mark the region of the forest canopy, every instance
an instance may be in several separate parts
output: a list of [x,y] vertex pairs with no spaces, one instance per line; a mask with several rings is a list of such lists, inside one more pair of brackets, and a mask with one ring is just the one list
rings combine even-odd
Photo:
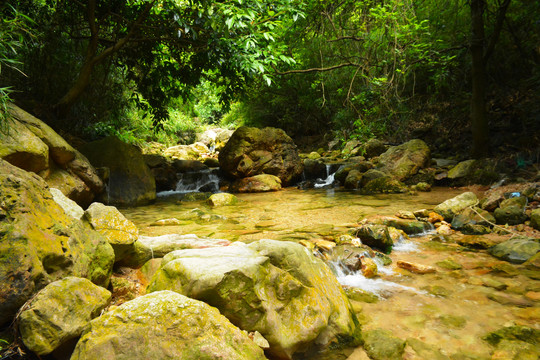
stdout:
[[[90,137],[118,133],[132,140],[144,132],[147,140],[155,139],[160,130],[176,135],[177,142],[187,139],[186,119],[196,119],[199,123],[268,126],[282,127],[293,136],[320,136],[327,134],[344,142],[352,138],[366,140],[375,136],[392,142],[414,137],[429,139],[443,150],[451,151],[467,142],[467,150],[480,157],[503,145],[500,134],[522,136],[525,143],[538,143],[540,62],[540,3],[526,0],[364,0],[360,1],[238,0],[217,1],[143,0],[122,1],[8,0],[0,8],[0,100],[4,105],[11,99],[61,129]],[[461,144],[453,143],[452,138],[460,138]]]

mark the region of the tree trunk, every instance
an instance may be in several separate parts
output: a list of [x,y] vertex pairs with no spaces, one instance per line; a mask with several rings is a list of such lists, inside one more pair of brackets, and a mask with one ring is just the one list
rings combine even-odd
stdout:
[[476,158],[484,157],[488,155],[489,149],[489,134],[488,123],[486,113],[486,102],[485,98],[486,92],[486,60],[484,56],[484,47],[485,39],[483,15],[485,7],[485,0],[471,0],[470,4],[471,8],[471,18],[472,28],[470,49],[472,58],[472,87],[471,110],[471,127],[473,143],[472,155]]

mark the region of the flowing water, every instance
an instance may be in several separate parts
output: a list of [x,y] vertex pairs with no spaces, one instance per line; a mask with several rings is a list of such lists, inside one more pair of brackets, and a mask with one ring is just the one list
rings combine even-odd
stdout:
[[[351,301],[365,330],[379,328],[388,329],[401,339],[415,338],[456,359],[490,359],[493,349],[481,338],[489,332],[514,324],[539,328],[540,308],[538,296],[540,292],[540,281],[531,279],[517,266],[492,258],[485,250],[470,251],[452,242],[436,242],[431,235],[400,241],[390,255],[393,264],[384,267],[379,263],[379,277],[367,280],[359,273],[344,273],[338,265],[335,272],[342,285],[363,289],[375,295],[374,302]],[[236,195],[241,201],[238,205],[213,208],[208,207],[205,202],[159,201],[153,205],[122,210],[124,214],[139,227],[141,234],[154,236],[171,233],[194,234],[201,236],[247,242],[265,238],[291,241],[324,239],[331,240],[357,226],[358,221],[368,215],[393,215],[400,210],[432,209],[436,205],[463,192],[457,189],[437,188],[428,193],[379,195],[369,196],[337,189],[302,190],[289,188],[278,192]],[[437,268],[437,273],[418,275],[399,268],[395,265],[399,259]],[[151,226],[157,219],[178,218],[182,224],[175,226]],[[346,359],[353,349],[348,349],[332,355],[332,359]],[[430,359],[405,353],[407,359]],[[327,354],[319,359],[329,358]]]

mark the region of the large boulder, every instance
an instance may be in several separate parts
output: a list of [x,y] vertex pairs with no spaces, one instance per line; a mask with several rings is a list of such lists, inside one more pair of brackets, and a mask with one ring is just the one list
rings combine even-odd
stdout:
[[125,143],[115,137],[107,137],[107,138],[86,144],[80,150],[90,161],[95,167],[105,167],[109,169],[109,173],[108,186],[106,192],[100,200],[104,203],[112,205],[125,206],[133,206],[146,204],[156,199],[156,187],[154,178],[150,170],[146,164],[140,150],[135,147]]
[[64,211],[53,199],[44,180],[38,176],[20,169],[0,159],[0,231],[1,235],[0,244],[0,325],[10,320],[20,307],[36,292],[51,282],[70,275],[87,278],[98,285],[107,287],[114,262],[114,252],[105,238],[85,224],[68,215]]
[[234,324],[247,331],[259,331],[270,343],[269,353],[278,358],[291,359],[295,353],[301,352],[311,345],[324,346],[337,339],[351,338],[356,332],[356,319],[349,302],[339,283],[326,264],[316,258],[305,248],[297,243],[269,240],[261,240],[248,245],[240,244],[223,248],[213,248],[194,250],[181,250],[170,253],[164,257],[161,267],[148,287],[148,291],[154,291],[168,289],[205,302],[216,307]]
[[413,176],[421,169],[430,164],[430,150],[426,143],[418,138],[397,146],[390,147],[387,151],[380,155],[377,167],[380,170],[388,174],[399,181],[403,181]]
[[523,196],[515,197],[503,200],[500,205],[499,208],[495,209],[494,214],[493,214],[498,224],[502,224],[515,225],[523,223],[527,220],[527,216],[525,213],[525,208],[527,204],[527,198]]
[[74,277],[67,277],[48,285],[37,294],[24,309],[19,316],[18,321],[21,337],[26,347],[39,355],[47,355],[69,340],[80,336],[90,321],[99,315],[102,310],[110,303],[111,293],[104,288],[96,285],[86,279]]
[[283,130],[275,128],[267,128],[261,129],[249,127],[240,127],[233,134],[219,155],[219,160],[222,170],[231,176],[237,178],[249,177],[264,173],[274,175],[280,178],[284,186],[288,186],[298,179],[301,175],[303,170],[303,163],[298,154],[297,148],[293,141]]
[[530,223],[531,227],[532,227],[537,230],[540,230],[540,208],[538,208],[531,211],[531,221]]
[[10,105],[8,127],[0,132],[0,157],[14,165],[28,171],[36,172],[45,179],[50,186],[60,189],[62,193],[84,207],[88,206],[93,200],[95,196],[103,191],[104,185],[95,170],[84,156],[72,147],[50,127],[40,120],[14,105]]
[[168,359],[210,359],[233,360],[265,360],[264,352],[243,332],[232,324],[214,308],[206,304],[171,291],[160,291],[140,297],[128,302],[90,322],[89,327],[78,342],[71,359],[72,360],[133,359],[157,360]]

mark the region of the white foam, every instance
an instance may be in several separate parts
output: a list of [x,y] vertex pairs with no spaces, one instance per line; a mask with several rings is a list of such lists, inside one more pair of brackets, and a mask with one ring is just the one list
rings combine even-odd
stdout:
[[401,252],[415,252],[419,251],[419,247],[413,242],[402,238],[398,242],[393,245],[392,250],[392,251]]

